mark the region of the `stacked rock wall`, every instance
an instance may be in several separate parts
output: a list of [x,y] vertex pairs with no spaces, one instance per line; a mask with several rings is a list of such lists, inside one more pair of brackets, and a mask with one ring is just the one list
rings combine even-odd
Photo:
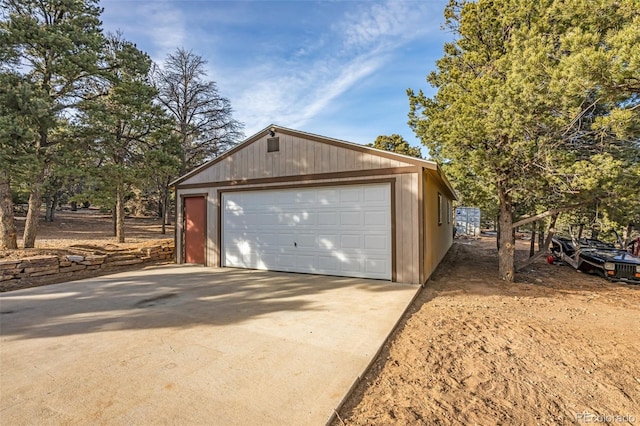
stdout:
[[100,254],[92,254],[82,255],[78,254],[58,256],[53,255],[29,257],[20,259],[0,260],[0,282],[4,289],[11,289],[12,282],[21,282],[36,279],[42,280],[46,278],[52,281],[71,280],[110,272],[112,270],[136,264],[168,262],[174,260],[174,247],[167,245],[140,248],[136,250],[122,250]]

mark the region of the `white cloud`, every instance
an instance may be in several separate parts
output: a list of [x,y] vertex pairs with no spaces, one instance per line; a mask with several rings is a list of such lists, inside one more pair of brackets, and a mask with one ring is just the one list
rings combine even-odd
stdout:
[[301,127],[330,105],[337,97],[377,69],[383,61],[379,56],[369,58],[358,58],[346,64],[341,64],[341,69],[331,71],[332,67],[320,67],[309,70],[299,70],[295,73],[283,75],[272,75],[248,87],[237,100],[232,100],[232,104],[238,113],[238,119],[245,122],[247,137],[270,123],[275,123],[290,127]]
[[186,38],[185,18],[180,10],[167,1],[144,4],[141,11],[146,17],[148,23],[145,27],[157,50],[153,54],[162,54],[163,56],[179,47],[184,45]]
[[[272,65],[266,64],[243,73],[224,83],[224,87],[236,89],[230,96],[238,119],[245,123],[247,137],[271,123],[300,128],[331,105],[335,100],[380,69],[392,56],[392,50],[438,27],[427,23],[431,20],[429,9],[424,2],[390,0],[382,3],[366,3],[345,15],[329,28],[330,33],[324,34],[320,40],[316,39],[310,44],[298,48],[293,62],[284,64],[276,59]],[[304,51],[305,59],[312,58],[311,62],[296,61]],[[322,38],[333,40],[324,44]]]
[[182,10],[173,2],[169,0],[139,1],[102,0],[102,5],[104,9],[105,24],[117,21],[118,28],[109,28],[105,25],[107,30],[112,31],[119,29],[123,31],[125,38],[133,40],[147,40],[146,50],[153,60],[159,63],[163,62],[167,54],[179,47],[184,45],[187,39],[187,31],[186,18]]
[[368,9],[364,10],[358,15],[353,15],[340,24],[345,34],[347,44],[353,46],[366,46],[377,43],[385,44],[391,42],[401,42],[418,37],[434,29],[429,23],[431,16],[431,5],[425,1],[405,0],[394,0],[374,4]]

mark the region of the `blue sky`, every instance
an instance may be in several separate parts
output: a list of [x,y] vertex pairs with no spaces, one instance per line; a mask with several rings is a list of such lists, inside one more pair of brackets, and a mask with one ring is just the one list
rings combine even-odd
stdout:
[[291,128],[363,144],[373,142],[378,135],[398,133],[415,146],[420,144],[407,124],[408,102],[406,88],[433,93],[425,79],[442,55],[444,41],[451,40],[451,35],[442,29],[445,0],[331,1],[282,1],[142,0],[102,0],[104,30],[110,32],[120,31],[161,65],[167,54],[181,45],[208,60],[208,79],[216,81],[220,93],[230,99],[236,119],[244,123],[247,137],[272,123]]

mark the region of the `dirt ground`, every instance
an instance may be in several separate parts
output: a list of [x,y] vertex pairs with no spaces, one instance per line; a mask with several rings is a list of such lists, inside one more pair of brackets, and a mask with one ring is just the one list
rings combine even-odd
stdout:
[[[55,222],[45,222],[42,217],[39,223],[35,249],[0,250],[0,260],[47,254],[76,254],[74,248],[92,247],[114,249],[132,249],[161,243],[174,238],[174,228],[171,224],[166,227],[166,235],[161,235],[161,222],[158,218],[135,217],[126,217],[125,222],[125,244],[118,244],[113,234],[113,227],[112,216],[92,209],[81,209],[75,212],[69,210],[56,212]],[[18,246],[22,246],[21,238],[24,228],[24,217],[16,217],[16,223],[18,234]]]
[[542,261],[533,265],[511,285],[497,280],[497,253],[494,239],[485,238],[479,241],[458,241],[415,302],[378,358],[340,411],[334,424],[361,425],[459,425],[546,425],[591,423],[610,424],[640,424],[640,286],[611,283],[599,277],[578,273],[569,266],[549,265]]

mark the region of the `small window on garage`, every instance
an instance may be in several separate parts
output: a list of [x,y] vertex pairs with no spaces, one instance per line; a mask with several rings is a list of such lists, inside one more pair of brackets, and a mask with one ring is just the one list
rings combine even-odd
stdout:
[[442,197],[441,193],[438,192],[437,196],[438,196],[437,202],[438,214],[438,225],[442,225],[442,218],[443,214],[442,209]]
[[279,137],[274,137],[272,138],[268,138],[267,141],[267,152],[278,152],[279,150]]
[[446,211],[447,217],[447,224],[450,224],[451,222],[452,211],[451,206],[451,200],[447,200],[447,213]]

